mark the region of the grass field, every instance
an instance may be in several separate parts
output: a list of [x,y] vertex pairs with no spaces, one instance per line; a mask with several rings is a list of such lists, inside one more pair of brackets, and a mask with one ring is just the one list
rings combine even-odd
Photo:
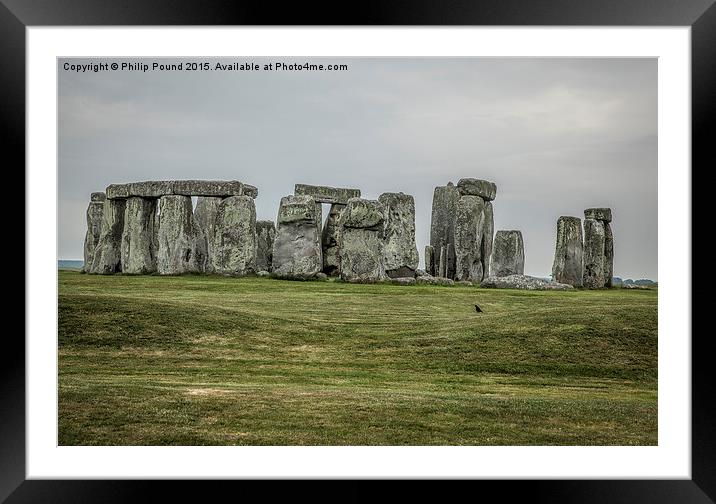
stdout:
[[[356,285],[334,282],[293,282],[259,278],[91,276],[71,271],[59,271],[59,444],[66,445],[655,445],[657,441],[657,290],[610,290],[601,291],[541,292],[426,286]],[[485,311],[476,314],[475,302]]]

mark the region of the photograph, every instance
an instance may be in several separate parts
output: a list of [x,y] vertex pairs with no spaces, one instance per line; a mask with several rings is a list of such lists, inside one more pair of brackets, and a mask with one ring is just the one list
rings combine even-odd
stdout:
[[659,60],[655,57],[295,57],[97,57],[57,57],[57,444],[67,446],[659,446],[658,304]]

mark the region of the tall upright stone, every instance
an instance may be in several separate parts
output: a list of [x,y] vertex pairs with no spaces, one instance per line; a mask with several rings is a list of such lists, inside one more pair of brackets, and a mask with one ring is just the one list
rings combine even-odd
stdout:
[[340,230],[339,220],[342,212],[346,206],[345,204],[333,203],[330,208],[322,233],[323,272],[330,276],[339,276],[340,268],[339,239],[338,235]]
[[521,231],[515,230],[500,230],[495,234],[494,241],[494,246],[491,257],[490,276],[499,277],[503,277],[511,275],[524,275],[524,245]]
[[425,245],[425,253],[424,257],[425,263],[425,269],[426,273],[432,276],[436,276],[435,263],[435,253],[434,248],[430,245]]
[[273,246],[272,271],[275,276],[287,278],[305,278],[314,276],[323,270],[321,238],[320,217],[317,213],[320,208],[312,196],[304,195],[282,197],[278,213],[276,235]]
[[605,252],[604,265],[605,283],[605,287],[612,288],[613,278],[613,268],[614,250],[613,233],[609,222],[604,222],[605,234]]
[[212,269],[216,274],[239,276],[255,273],[256,269],[257,238],[256,231],[256,214],[254,200],[249,196],[232,196],[222,200],[218,207],[211,249],[212,250],[211,261]]
[[256,264],[257,271],[265,271],[270,272],[272,268],[273,248],[273,244],[275,239],[276,231],[275,225],[273,221],[260,220],[256,222],[257,249]]
[[610,224],[612,217],[611,208],[590,208],[585,210],[584,233],[584,265],[583,282],[585,287],[592,288],[611,287],[613,274],[613,236]]
[[340,220],[341,230],[339,234],[339,243],[341,270],[341,279],[352,282],[372,282],[384,280],[387,276],[385,271],[384,240],[385,231],[384,222],[384,207],[379,201],[351,198],[341,216]]
[[102,219],[102,224],[99,239],[95,251],[91,268],[89,272],[97,274],[114,274],[122,271],[121,256],[122,235],[124,226],[125,200],[114,200],[106,199],[103,204]]
[[576,286],[582,286],[583,280],[583,240],[581,220],[577,217],[565,216],[560,216],[557,222],[557,230],[555,254],[552,271],[553,278],[556,282]]
[[466,195],[459,198],[457,208],[455,226],[455,280],[481,282],[487,270],[485,263],[490,259],[483,257],[485,248],[484,242],[485,238],[484,228],[485,224],[485,202],[480,196]]
[[[430,236],[430,244],[433,248],[435,256],[436,269],[438,269],[437,265],[441,248],[450,244],[450,257],[455,257],[454,243],[456,243],[455,238],[455,226],[458,202],[460,198],[460,194],[458,188],[454,186],[452,182],[448,182],[447,186],[440,186],[435,188],[433,197],[432,206]],[[454,260],[447,267],[447,276],[452,279],[455,274],[455,264]]]
[[86,219],[87,227],[84,244],[84,261],[82,271],[87,272],[91,271],[96,248],[100,237],[102,226],[102,219],[104,204],[106,198],[105,193],[101,192],[91,192],[90,202],[86,212]]
[[138,197],[131,197],[126,200],[124,219],[124,227],[122,237],[121,255],[122,269],[123,273],[132,274],[148,274],[156,271],[158,246],[155,233],[157,209],[156,199],[149,199]]
[[605,287],[605,282],[604,254],[606,237],[604,222],[593,219],[584,219],[584,259],[583,282],[584,287],[592,289]]
[[191,196],[167,195],[159,198],[159,219],[157,269],[158,273],[165,275],[174,275],[200,272],[206,258],[201,255],[202,247],[200,241],[204,239],[194,222]]
[[402,193],[382,193],[377,200],[384,206],[385,222],[385,234],[384,257],[386,273],[390,278],[413,277],[419,262],[419,258],[415,235],[415,204],[413,196]]
[[481,242],[482,249],[481,251],[481,255],[483,259],[483,278],[486,278],[491,275],[491,263],[490,259],[493,253],[494,233],[494,216],[492,202],[490,201],[486,201],[484,210],[485,218],[483,229],[483,236]]
[[214,273],[212,259],[214,254],[213,249],[216,221],[220,205],[222,201],[223,197],[203,196],[199,196],[194,211],[194,221],[198,230],[202,234],[198,245],[201,249],[205,258],[204,263],[201,268],[205,273]]

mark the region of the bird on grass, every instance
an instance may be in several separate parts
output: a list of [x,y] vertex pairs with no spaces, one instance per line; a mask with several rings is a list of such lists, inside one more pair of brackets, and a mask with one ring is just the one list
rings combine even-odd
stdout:
[[482,313],[482,311],[480,307],[478,306],[480,305],[475,304],[474,307],[475,305],[476,312],[481,313]]

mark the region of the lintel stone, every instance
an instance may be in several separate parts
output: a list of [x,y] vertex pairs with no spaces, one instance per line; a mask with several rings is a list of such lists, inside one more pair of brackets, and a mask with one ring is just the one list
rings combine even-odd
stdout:
[[360,189],[341,188],[337,188],[325,186],[318,186],[303,184],[296,184],[294,190],[294,195],[305,195],[312,196],[317,203],[323,203],[340,204],[347,205],[349,198],[358,198],[362,195]]

